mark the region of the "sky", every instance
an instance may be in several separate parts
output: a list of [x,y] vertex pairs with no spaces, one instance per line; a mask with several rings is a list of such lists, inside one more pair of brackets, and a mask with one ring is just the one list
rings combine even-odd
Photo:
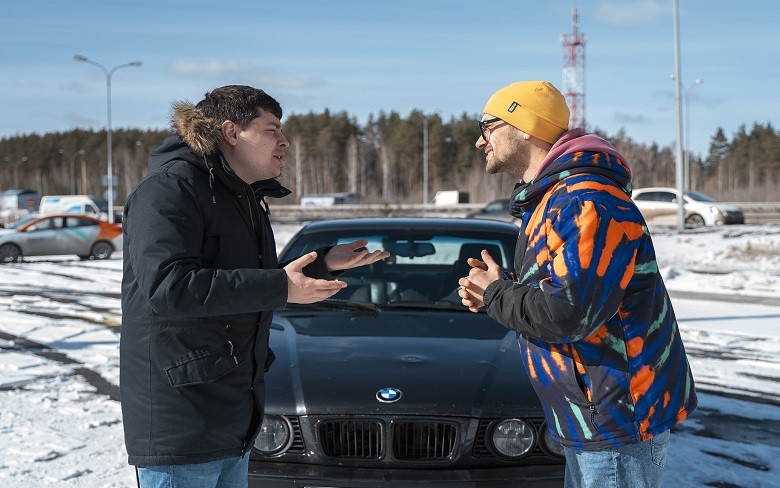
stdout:
[[[126,463],[120,406],[115,396],[118,382],[120,305],[122,254],[117,252],[107,261],[80,261],[75,256],[28,258],[22,263],[4,265],[0,278],[0,484],[8,488],[28,486],[135,487],[135,473]],[[697,386],[698,410],[675,430],[662,485],[687,488],[706,486],[778,487],[780,466],[780,406],[780,327],[780,224],[757,226],[728,226],[700,229],[694,233],[678,234],[672,229],[652,229],[660,269],[671,292],[674,309]],[[274,223],[278,251],[301,226]],[[699,299],[679,298],[683,292],[699,293]],[[53,354],[43,354],[37,344],[52,348]],[[775,305],[750,303],[757,297]],[[702,292],[708,293],[714,301],[702,300]]]
[[[139,59],[143,66],[118,69],[112,76],[112,127],[167,128],[171,102],[179,100],[199,101],[207,90],[226,84],[248,84],[262,88],[281,102],[286,114],[344,110],[363,123],[370,114],[393,110],[407,115],[413,107],[431,113],[438,110],[444,119],[464,113],[477,117],[492,92],[515,81],[548,79],[561,89],[563,60],[562,34],[571,32],[571,8],[579,8],[579,30],[585,34],[585,116],[589,127],[616,134],[622,127],[634,141],[670,146],[677,140],[674,65],[673,0],[604,1],[592,0],[513,1],[413,0],[374,1],[340,0],[233,1],[228,3],[198,0],[28,0],[24,2],[3,1],[0,28],[0,137],[83,128],[102,129],[106,124],[106,77],[97,67],[72,60],[77,53],[110,68]],[[690,149],[704,155],[718,126],[730,139],[742,124],[749,130],[754,123],[779,125],[780,97],[771,94],[780,83],[780,65],[775,45],[780,4],[772,0],[731,1],[713,0],[679,0],[682,84],[690,93],[680,106],[690,110]]]

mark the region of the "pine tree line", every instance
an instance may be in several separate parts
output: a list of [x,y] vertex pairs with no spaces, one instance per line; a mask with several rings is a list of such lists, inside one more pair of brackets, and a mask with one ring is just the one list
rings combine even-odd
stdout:
[[[295,114],[284,118],[284,130],[290,142],[281,182],[294,192],[283,203],[295,203],[303,194],[352,192],[361,196],[366,203],[423,203],[423,127],[427,123],[429,200],[437,191],[456,189],[469,192],[471,202],[483,202],[509,195],[515,182],[506,175],[487,175],[484,170],[484,154],[473,146],[479,134],[476,124],[477,116],[464,113],[444,121],[439,115],[413,111],[405,117],[394,111],[371,115],[363,125],[345,112],[325,111],[321,113]],[[17,187],[35,189],[40,195],[69,193],[103,195],[101,176],[106,174],[106,132],[76,129],[64,132],[10,136],[0,139],[0,189]],[[749,131],[744,125],[729,139],[720,127],[712,137],[708,154],[703,157],[690,155],[689,187],[723,201],[775,201],[780,180],[780,134],[772,126],[755,123]],[[113,169],[119,180],[115,203],[121,204],[146,173],[148,153],[169,133],[163,130],[119,129],[113,131]],[[634,188],[650,186],[676,186],[674,147],[635,142],[622,130],[612,136],[597,130],[625,156],[634,171]]]

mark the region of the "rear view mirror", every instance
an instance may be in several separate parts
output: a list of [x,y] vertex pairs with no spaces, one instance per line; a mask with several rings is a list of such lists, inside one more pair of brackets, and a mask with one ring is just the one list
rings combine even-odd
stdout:
[[409,240],[411,241],[399,241],[393,242],[388,246],[386,246],[386,250],[392,255],[408,258],[422,257],[435,254],[435,249],[432,243],[428,242],[418,242]]

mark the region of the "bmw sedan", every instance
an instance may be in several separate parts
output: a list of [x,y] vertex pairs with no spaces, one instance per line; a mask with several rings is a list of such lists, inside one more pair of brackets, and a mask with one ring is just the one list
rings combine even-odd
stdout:
[[343,273],[339,278],[349,285],[329,300],[309,305],[292,304],[276,313],[270,332],[270,346],[277,357],[266,377],[266,414],[251,456],[249,472],[250,487],[348,487],[359,488],[424,486],[459,487],[562,486],[564,462],[561,449],[547,433],[543,411],[522,366],[516,333],[496,323],[484,312],[473,314],[460,303],[458,279],[468,273],[467,257],[478,257],[484,248],[508,270],[512,267],[518,228],[511,223],[471,219],[411,219],[378,218],[322,221],[305,225],[279,255],[282,262],[321,248],[360,239],[368,241],[367,250],[389,250],[391,258]]
[[88,215],[72,214],[57,214],[42,216],[30,216],[12,225],[6,229],[0,229],[0,263],[20,262],[23,257],[61,255],[76,255],[83,259],[108,259],[114,251],[121,250],[123,241],[121,225],[113,224]]

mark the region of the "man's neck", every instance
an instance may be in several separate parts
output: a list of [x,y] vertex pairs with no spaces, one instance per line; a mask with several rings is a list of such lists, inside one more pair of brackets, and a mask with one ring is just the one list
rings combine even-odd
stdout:
[[533,181],[537,175],[545,159],[549,152],[549,145],[541,146],[532,143],[529,152],[529,163],[528,167],[522,176],[522,182],[528,182]]

